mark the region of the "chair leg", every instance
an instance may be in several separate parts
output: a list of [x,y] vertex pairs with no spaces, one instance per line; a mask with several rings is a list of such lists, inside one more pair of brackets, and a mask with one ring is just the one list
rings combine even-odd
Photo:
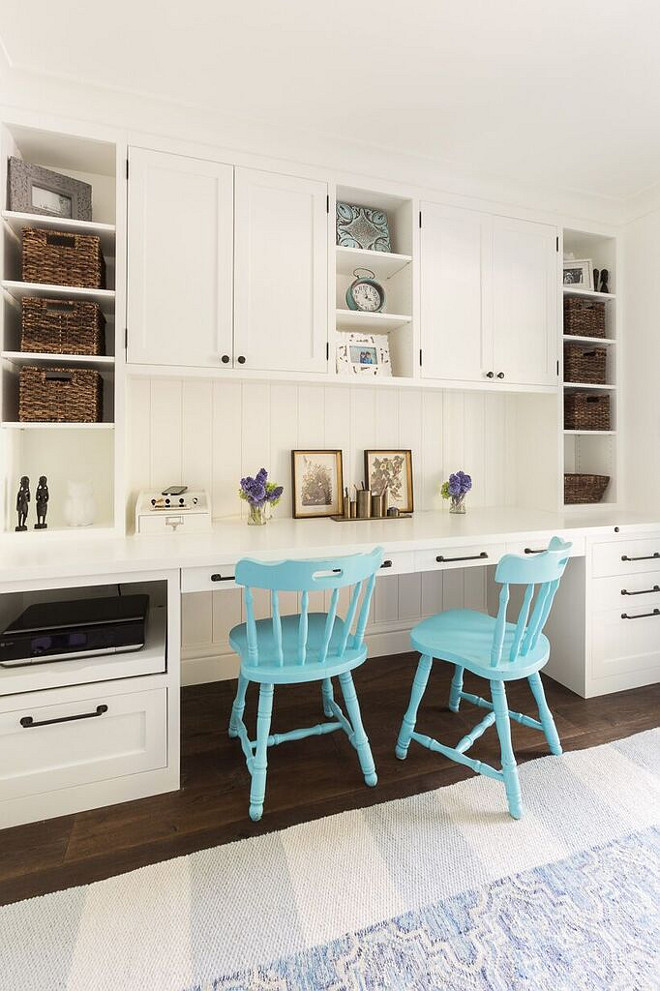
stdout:
[[559,737],[551,711],[547,703],[541,677],[538,671],[528,677],[529,684],[538,708],[539,718],[543,728],[551,753],[555,755],[562,755],[562,749]]
[[451,684],[449,703],[449,709],[453,712],[458,712],[461,700],[460,696],[463,686],[463,679],[464,669],[456,664]]
[[228,732],[229,737],[234,738],[238,735],[237,724],[242,720],[245,707],[245,701],[246,693],[249,682],[241,673],[239,676],[236,696],[232,708]]
[[413,683],[408,707],[403,719],[395,751],[397,758],[402,760],[406,758],[412,734],[414,730],[419,706],[427,685],[432,665],[432,658],[427,655],[421,655]]
[[329,678],[323,680],[322,685],[322,691],[323,709],[325,716],[329,718],[333,716],[333,712],[330,704],[334,699],[332,680]]
[[363,726],[359,705],[350,670],[339,674],[339,679],[349,720],[353,730],[354,743],[366,784],[373,787],[377,784],[377,775],[369,741]]
[[522,808],[521,795],[516,762],[512,746],[508,706],[503,682],[491,680],[490,685],[497,731],[500,744],[502,769],[509,811],[513,818],[518,819],[522,818]]
[[273,684],[262,684],[260,688],[257,718],[257,743],[252,772],[249,814],[252,821],[258,821],[262,816],[266,785],[267,767],[267,743],[270,727],[272,712],[274,688]]

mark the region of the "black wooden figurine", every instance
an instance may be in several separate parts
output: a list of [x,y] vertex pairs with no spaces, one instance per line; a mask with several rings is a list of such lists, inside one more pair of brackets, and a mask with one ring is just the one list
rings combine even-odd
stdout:
[[46,476],[40,476],[38,485],[35,496],[37,517],[37,522],[34,527],[36,529],[42,529],[47,528],[46,517],[49,498],[49,493]]
[[593,287],[594,291],[598,291],[599,285],[599,269],[595,268],[593,270]]
[[20,480],[20,486],[17,494],[16,503],[16,509],[18,516],[18,524],[14,529],[18,532],[27,530],[26,522],[27,518],[30,499],[29,478],[23,475]]
[[602,269],[600,275],[601,279],[600,286],[600,292],[605,293],[609,293],[608,281],[609,277],[609,273],[607,269]]

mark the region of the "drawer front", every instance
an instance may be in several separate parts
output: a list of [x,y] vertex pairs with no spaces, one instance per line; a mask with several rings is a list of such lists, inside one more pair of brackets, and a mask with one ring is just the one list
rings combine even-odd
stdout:
[[483,544],[471,546],[444,548],[440,546],[436,549],[415,552],[415,571],[430,571],[496,564],[506,551],[506,546],[503,542],[498,544]]
[[660,568],[660,532],[639,538],[623,538],[618,540],[594,544],[592,551],[592,570],[594,577],[602,577],[614,575],[628,575]]
[[591,645],[592,677],[598,678],[656,670],[660,680],[660,607],[640,605],[621,609],[596,612],[592,614]]
[[183,568],[181,574],[181,593],[188,593],[204,591],[213,591],[237,587],[235,581],[235,564],[226,564],[209,567],[203,567]]
[[167,763],[167,688],[162,688],[122,695],[94,695],[74,701],[66,701],[66,689],[62,690],[62,700],[40,707],[36,693],[15,698],[16,708],[0,714],[0,793],[4,799],[13,799],[165,767]]
[[[536,553],[546,549],[550,539],[529,539],[525,541],[509,542],[506,543],[506,553],[527,556],[532,556]],[[577,537],[565,536],[565,539],[572,544],[570,554],[571,557],[585,556],[585,539],[582,537]]]
[[209,532],[211,528],[209,518],[206,514],[195,513],[186,515],[174,510],[170,513],[155,513],[149,516],[145,515],[140,516],[138,524],[138,533],[151,535],[158,534],[168,534],[173,532],[182,533],[190,533]]
[[660,570],[630,575],[593,579],[591,584],[592,612],[608,609],[617,609],[621,612],[633,613],[646,611],[650,608],[660,607]]
[[415,555],[412,551],[410,552],[385,553],[382,565],[379,570],[378,575],[395,575],[412,573],[415,569]]

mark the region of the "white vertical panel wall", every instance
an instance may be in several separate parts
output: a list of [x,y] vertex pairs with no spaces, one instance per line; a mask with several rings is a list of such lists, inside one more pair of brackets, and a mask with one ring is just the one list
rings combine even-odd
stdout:
[[[286,486],[276,516],[291,516],[290,451],[295,448],[342,448],[346,481],[361,481],[364,448],[395,447],[412,448],[416,510],[441,509],[440,484],[450,471],[463,467],[474,479],[471,506],[511,504],[514,494],[506,457],[514,430],[516,397],[472,392],[437,392],[386,387],[229,382],[194,379],[134,379],[129,386],[129,453],[130,513],[138,490],[181,483],[210,490],[215,518],[246,512],[237,495],[239,478],[266,466],[272,479]],[[420,617],[444,607],[485,604],[485,568],[437,574],[384,577],[378,580],[369,633],[372,654],[407,649],[407,630]],[[236,667],[227,642],[227,632],[241,617],[240,593],[234,590],[186,595],[183,610],[183,681],[188,683],[235,675]]]

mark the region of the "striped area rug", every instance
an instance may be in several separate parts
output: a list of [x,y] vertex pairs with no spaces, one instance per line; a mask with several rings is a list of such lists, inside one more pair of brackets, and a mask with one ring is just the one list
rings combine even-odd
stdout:
[[517,823],[506,815],[502,787],[487,778],[475,778],[431,793],[339,815],[165,862],[105,881],[0,908],[0,988],[5,991],[367,991],[427,989],[525,991],[656,991],[660,986],[660,729],[611,744],[527,763],[520,768],[526,815]]

